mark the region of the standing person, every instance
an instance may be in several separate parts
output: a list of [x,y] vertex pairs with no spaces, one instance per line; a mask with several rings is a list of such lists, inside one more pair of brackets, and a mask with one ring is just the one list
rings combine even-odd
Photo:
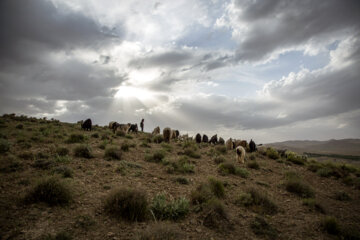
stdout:
[[144,119],[142,119],[140,125],[142,133],[144,129]]

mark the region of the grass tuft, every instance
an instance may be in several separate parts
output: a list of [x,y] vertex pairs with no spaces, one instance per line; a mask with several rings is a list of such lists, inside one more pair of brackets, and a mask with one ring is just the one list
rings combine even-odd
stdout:
[[106,212],[118,218],[121,218],[130,221],[141,221],[145,220],[148,208],[148,204],[146,194],[142,191],[131,189],[127,189],[123,188],[114,191],[110,193],[106,200],[104,208]]
[[104,158],[108,160],[121,160],[122,158],[122,154],[121,150],[116,147],[110,147],[106,149],[105,152]]
[[331,216],[327,216],[321,220],[321,226],[322,230],[328,233],[328,234],[335,235],[339,235],[341,232],[340,226],[336,218]]
[[279,158],[279,155],[276,149],[270,147],[268,148],[267,148],[266,152],[266,156],[270,158],[275,160]]
[[51,206],[58,205],[66,205],[70,203],[72,199],[72,195],[69,187],[62,182],[58,178],[53,177],[46,179],[42,180],[32,189],[27,193],[24,199],[26,203],[30,203],[45,202]]
[[75,143],[81,143],[85,142],[85,136],[82,134],[71,134],[67,140],[66,139],[66,143],[70,143],[68,144]]
[[92,153],[91,152],[91,148],[89,146],[85,145],[79,145],[75,147],[74,152],[74,156],[77,157],[87,158],[89,159],[93,157]]
[[153,199],[150,208],[152,212],[157,220],[177,220],[185,217],[189,212],[189,202],[186,198],[182,197],[179,198],[172,201],[168,201],[166,198],[165,194],[161,193],[162,194],[157,194]]

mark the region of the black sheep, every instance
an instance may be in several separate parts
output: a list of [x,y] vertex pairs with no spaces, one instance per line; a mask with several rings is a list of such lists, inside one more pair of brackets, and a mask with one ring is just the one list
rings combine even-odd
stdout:
[[204,134],[202,140],[202,142],[207,143],[208,143],[208,136]]
[[209,142],[210,144],[213,143],[214,145],[217,144],[218,141],[217,134],[213,136],[212,136]]
[[133,132],[137,133],[138,131],[138,125],[136,124],[131,124],[130,129],[129,127],[128,132]]
[[92,126],[92,122],[91,119],[87,119],[82,123],[81,127],[83,130],[87,130],[91,131]]
[[256,150],[256,146],[255,142],[251,139],[250,143],[249,144],[250,152],[255,152]]
[[224,145],[225,143],[224,139],[221,137],[219,139],[219,144]]
[[195,138],[195,139],[197,143],[201,143],[201,135],[198,133]]

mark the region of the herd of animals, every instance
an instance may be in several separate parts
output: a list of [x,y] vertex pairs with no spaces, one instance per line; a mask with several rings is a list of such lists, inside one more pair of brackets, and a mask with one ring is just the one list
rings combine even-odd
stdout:
[[[237,160],[241,163],[245,163],[245,157],[246,151],[250,152],[255,152],[257,149],[255,142],[251,139],[249,143],[245,140],[237,140],[230,138],[225,142],[223,138],[221,137],[218,138],[217,133],[209,139],[207,135],[203,134],[197,133],[195,137],[196,143],[207,143],[215,145],[225,145],[228,150],[236,149]],[[109,122],[109,128],[115,133],[121,131],[125,134],[133,132],[134,133],[138,133],[138,125],[129,123],[125,124],[121,124],[114,121]],[[165,142],[169,142],[174,139],[187,140],[193,140],[193,137],[189,137],[188,134],[180,135],[179,130],[174,130],[168,127],[163,129],[162,137],[163,136]],[[84,121],[79,121],[83,130],[87,130],[91,131],[92,127],[92,123],[91,119],[87,119]],[[161,135],[160,128],[159,126],[152,131],[152,136]],[[142,119],[140,125],[142,132],[144,128],[144,119]]]

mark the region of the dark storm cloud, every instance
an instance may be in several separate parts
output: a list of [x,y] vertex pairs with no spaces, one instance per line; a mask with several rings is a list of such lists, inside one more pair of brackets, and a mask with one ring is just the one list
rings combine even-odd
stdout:
[[113,96],[115,92],[112,89],[120,84],[126,78],[107,66],[111,59],[109,56],[98,56],[102,63],[96,63],[90,59],[86,60],[79,58],[77,50],[99,50],[112,44],[121,41],[121,38],[108,28],[102,26],[82,13],[63,8],[57,7],[50,1],[31,1],[21,0],[15,1],[5,0],[0,2],[0,27],[1,31],[0,46],[0,92],[2,99],[0,106],[1,112],[15,111],[30,114],[42,113],[47,114],[53,114],[63,107],[56,105],[58,100],[73,101],[76,105],[80,101],[91,101],[92,98]]
[[93,20],[85,16],[81,13],[68,11],[57,8],[50,1],[4,0],[0,2],[0,27],[1,31],[0,46],[0,63],[5,61],[28,62],[32,62],[37,61],[36,57],[48,51],[65,50],[69,50],[80,47],[85,48],[91,47],[98,48],[112,39],[119,38],[111,30],[98,24]]
[[236,52],[236,59],[240,61],[256,61],[268,57],[273,51],[294,47],[311,42],[326,44],[328,39],[337,35],[340,37],[345,34],[351,34],[360,30],[360,2],[356,0],[339,0],[317,1],[308,0],[300,1],[290,0],[248,1],[238,0],[234,2],[235,8],[241,10],[241,14],[235,17],[238,22],[246,25],[247,29],[246,32],[241,34],[241,42]]

